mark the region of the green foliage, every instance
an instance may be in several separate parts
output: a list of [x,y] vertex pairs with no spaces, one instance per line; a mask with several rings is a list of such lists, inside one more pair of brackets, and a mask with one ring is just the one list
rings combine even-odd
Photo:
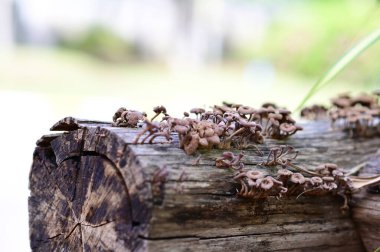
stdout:
[[133,47],[124,40],[118,36],[108,29],[100,26],[94,26],[81,35],[77,37],[71,39],[65,38],[61,38],[60,45],[66,48],[73,49],[85,52],[98,58],[102,60],[113,62],[118,62],[125,61],[132,58],[134,55],[134,51]]
[[[273,6],[277,12],[269,22],[269,27],[260,45],[249,43],[240,48],[233,49],[229,55],[232,59],[246,61],[255,58],[265,58],[272,62],[278,71],[291,75],[300,75],[307,78],[316,78],[325,70],[327,66],[331,65],[356,41],[378,27],[380,20],[380,6],[373,0],[311,0],[307,1],[295,1],[290,5]],[[347,71],[342,76],[342,80],[356,82],[364,82],[376,75],[380,66],[380,62],[372,60],[380,57],[380,50],[372,50],[370,54],[363,54],[353,66],[354,71]]]
[[296,110],[300,110],[305,104],[317,91],[325,86],[334,78],[350,63],[354,60],[358,58],[358,56],[374,44],[380,40],[380,28],[363,39],[338,60],[311,88],[310,90],[304,98],[299,105]]

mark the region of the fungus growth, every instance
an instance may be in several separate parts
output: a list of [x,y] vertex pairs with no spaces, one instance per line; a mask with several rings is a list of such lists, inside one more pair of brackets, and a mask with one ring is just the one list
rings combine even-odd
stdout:
[[[183,119],[168,116],[165,106],[159,106],[152,108],[155,114],[150,121],[146,118],[146,114],[135,111],[131,111],[121,108],[116,112],[113,118],[114,122],[113,126],[126,127],[137,127],[139,123],[143,123],[144,127],[133,142],[134,144],[153,143],[154,139],[158,137],[164,137],[167,141],[171,141],[173,132],[178,135],[179,143],[179,147],[183,149],[189,155],[193,154],[199,149],[207,149],[216,148],[229,149],[233,147],[242,149],[251,147],[258,148],[254,145],[263,143],[265,138],[283,139],[294,134],[303,128],[295,124],[295,120],[290,117],[291,112],[289,110],[277,108],[276,105],[269,103],[264,107],[257,109],[239,104],[232,104],[224,102],[223,105],[214,105],[210,111],[200,108],[192,108],[189,113],[195,114],[196,118],[190,118],[190,114],[185,111]],[[164,114],[160,122],[153,122],[160,114]]]
[[142,123],[146,118],[146,114],[138,111],[130,110],[125,109],[127,108],[121,107],[115,113],[113,117],[113,126],[134,128],[138,127],[139,123]]
[[[277,176],[272,176],[265,174],[262,170],[254,169],[244,170],[240,169],[235,173],[234,178],[240,185],[237,191],[238,196],[256,199],[266,198],[270,196],[283,197],[307,195],[312,196],[319,196],[328,194],[339,195],[344,198],[343,210],[347,209],[350,195],[360,186],[355,185],[355,180],[335,164],[331,163],[321,164],[312,170],[304,169],[291,163],[295,160],[298,152],[292,147],[283,145],[271,148],[266,161],[259,164],[259,166],[265,166],[278,167]],[[229,153],[222,155],[230,157]],[[217,158],[216,164],[222,158]]]
[[[340,129],[347,133],[351,137],[367,137],[380,136],[380,106],[378,102],[379,91],[376,91],[371,94],[364,93],[356,96],[351,96],[348,94],[342,94],[335,98],[331,99],[331,107],[328,112],[328,117],[331,121],[332,127],[336,129]],[[325,117],[319,116],[324,114],[323,110],[317,106],[305,107],[301,112],[301,116],[307,119],[320,119]]]
[[320,120],[327,119],[328,117],[328,110],[325,106],[321,105],[311,105],[313,106],[303,108],[300,113],[300,116],[308,120]]

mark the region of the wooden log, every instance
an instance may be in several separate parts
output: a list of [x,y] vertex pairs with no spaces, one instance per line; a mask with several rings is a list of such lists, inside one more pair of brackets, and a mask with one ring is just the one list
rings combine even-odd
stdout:
[[[215,158],[220,156],[222,150],[199,151],[201,157],[197,166],[192,165],[198,156],[187,156],[178,146],[178,140],[175,135],[172,143],[162,145],[158,137],[153,144],[139,145],[131,144],[139,130],[113,127],[109,123],[79,120],[72,118],[65,118],[53,126],[52,130],[67,131],[59,134],[44,136],[37,142],[30,177],[29,213],[30,217],[30,243],[33,251],[203,251],[326,251],[364,251],[363,246],[350,215],[341,213],[342,199],[336,196],[290,198],[286,199],[249,200],[236,197],[236,188],[231,171],[214,167]],[[289,144],[301,151],[297,161],[311,168],[321,163],[333,162],[344,168],[349,168],[366,160],[380,145],[380,139],[357,140],[349,139],[342,133],[331,131],[327,122],[316,122],[305,125],[304,131],[285,141],[266,140],[265,144],[257,146],[265,153],[274,145]],[[264,159],[248,148],[245,163],[247,168],[252,168]],[[163,184],[157,177],[164,168],[169,173]]]
[[[355,202],[355,207],[353,208],[353,212],[352,216],[358,227],[359,233],[367,251],[374,251],[380,248],[380,184],[378,185],[370,186],[367,190],[363,190],[359,193],[355,194],[354,198]],[[361,176],[366,177],[377,174],[380,174],[380,148],[379,151],[371,157],[367,164],[360,173]]]

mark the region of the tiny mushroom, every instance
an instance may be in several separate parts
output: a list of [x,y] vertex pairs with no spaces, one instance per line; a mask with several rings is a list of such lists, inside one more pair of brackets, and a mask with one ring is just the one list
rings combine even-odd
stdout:
[[162,106],[157,106],[153,108],[153,110],[156,114],[152,117],[151,121],[153,121],[156,117],[162,113],[167,116],[167,112],[165,107],[161,105]]
[[260,187],[266,191],[270,190],[274,185],[274,181],[269,177],[266,177],[261,180]]
[[300,173],[293,173],[290,178],[290,181],[295,184],[303,184],[305,181],[305,177]]
[[251,108],[253,107],[245,106],[240,106],[237,110],[239,114],[243,116],[244,118],[247,114],[249,116],[248,121],[251,121],[252,117],[252,116],[255,112],[255,109]]
[[190,110],[190,113],[192,113],[196,115],[198,119],[200,117],[198,116],[205,112],[205,109],[201,108],[194,108]]

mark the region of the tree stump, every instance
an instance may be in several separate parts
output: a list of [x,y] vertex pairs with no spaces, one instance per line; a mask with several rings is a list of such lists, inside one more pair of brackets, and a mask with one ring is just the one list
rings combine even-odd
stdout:
[[[310,197],[304,196],[278,199],[272,198],[255,201],[236,197],[236,185],[233,180],[233,173],[229,170],[215,168],[214,161],[224,150],[214,150],[200,151],[196,156],[188,156],[178,146],[178,140],[174,134],[172,143],[161,143],[158,137],[153,144],[131,145],[139,130],[133,129],[112,127],[110,123],[80,120],[68,117],[60,121],[52,127],[51,131],[64,131],[57,134],[44,136],[37,142],[30,174],[29,220],[30,228],[30,242],[32,251],[221,251],[363,251],[364,247],[349,213],[344,215],[340,210],[343,200],[338,196]],[[327,122],[315,122],[304,125],[305,130],[285,141],[266,140],[265,144],[256,146],[266,154],[273,145],[288,144],[300,151],[298,162],[309,168],[327,162],[337,163],[340,167],[349,168],[367,160],[380,147],[380,138],[361,140],[349,139],[343,133],[331,130]],[[265,158],[257,156],[254,149],[247,149],[246,167],[253,167]],[[167,171],[165,182],[157,178],[163,170]],[[193,165],[200,153],[199,164]]]

